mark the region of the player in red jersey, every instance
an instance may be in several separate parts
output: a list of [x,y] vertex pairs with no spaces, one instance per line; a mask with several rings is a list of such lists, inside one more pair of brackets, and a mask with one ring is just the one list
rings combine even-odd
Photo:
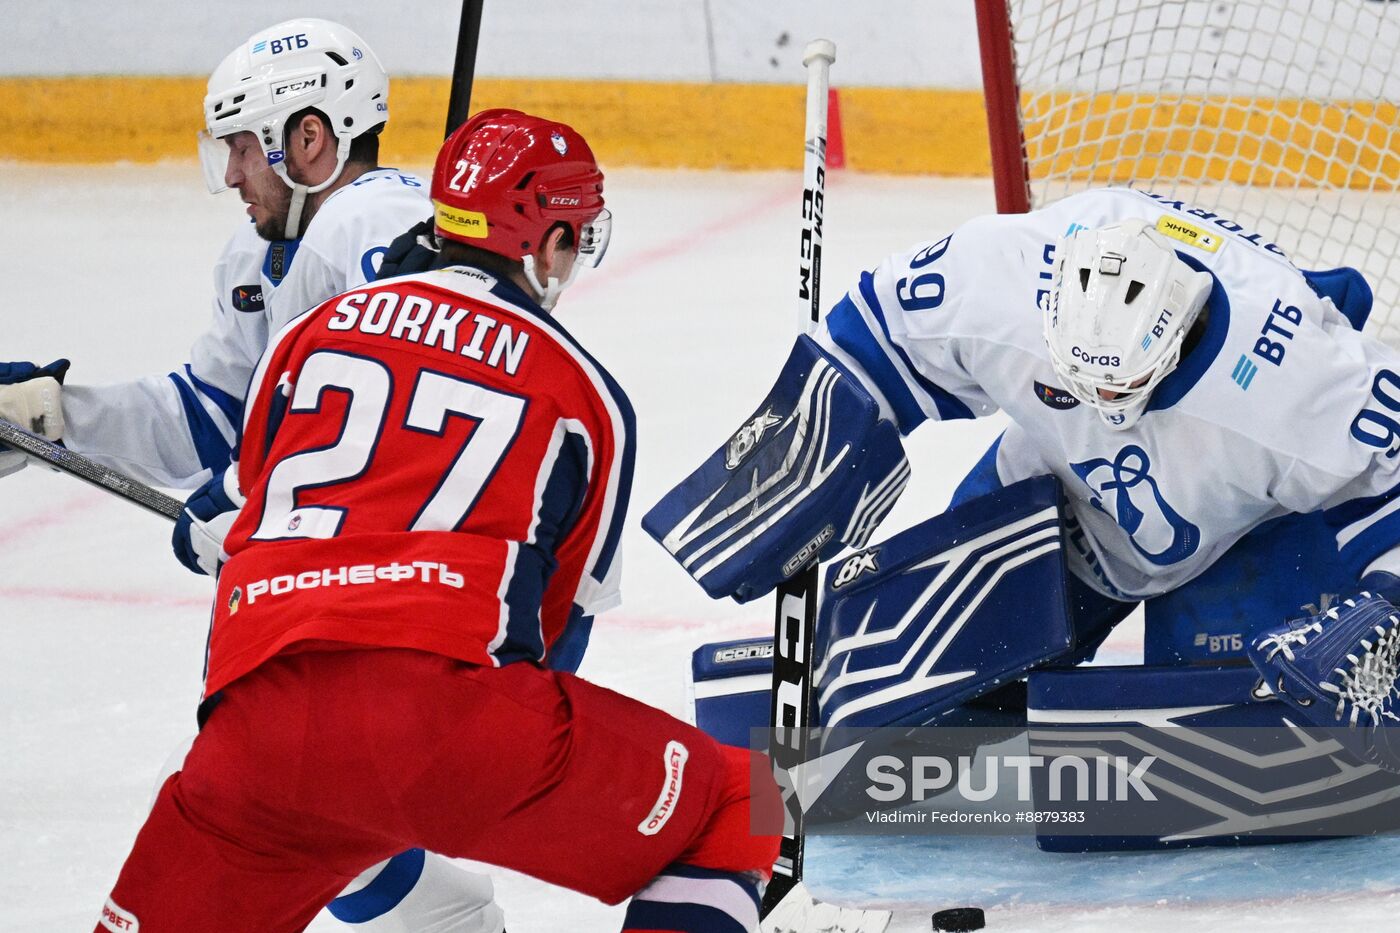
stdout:
[[273,342],[254,375],[235,474],[247,500],[226,537],[209,649],[203,728],[181,770],[165,782],[103,911],[97,931],[298,931],[362,869],[411,846],[510,867],[613,903],[632,898],[623,929],[635,931],[740,931],[757,929],[758,894],[777,852],[777,837],[750,834],[751,770],[774,812],[781,812],[765,763],[638,702],[545,666],[577,650],[593,614],[615,603],[619,537],[630,485],[633,451],[631,408],[617,384],[547,313],[579,264],[600,260],[608,238],[601,177],[587,143],[569,127],[512,110],[479,113],[448,140],[437,159],[432,185],[440,269],[370,284],[331,299],[290,324]]

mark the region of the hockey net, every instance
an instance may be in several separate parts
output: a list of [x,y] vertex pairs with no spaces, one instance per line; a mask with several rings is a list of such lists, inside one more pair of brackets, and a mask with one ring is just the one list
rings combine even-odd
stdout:
[[1303,268],[1357,267],[1368,277],[1377,301],[1368,329],[1397,347],[1400,341],[1400,246],[1400,4],[1375,0],[976,0],[999,211],[1025,211],[1094,185],[1131,185],[1192,202],[1255,230],[1279,245]]

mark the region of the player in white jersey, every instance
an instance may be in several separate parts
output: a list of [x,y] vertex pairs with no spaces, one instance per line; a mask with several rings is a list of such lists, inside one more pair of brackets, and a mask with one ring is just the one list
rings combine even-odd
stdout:
[[194,344],[187,364],[174,372],[113,385],[60,387],[52,378],[31,379],[0,389],[0,414],[32,424],[31,410],[62,411],[43,424],[46,437],[154,484],[192,488],[226,467],[248,380],[270,334],[326,297],[373,278],[378,263],[393,238],[431,213],[423,183],[412,175],[377,166],[379,132],[387,119],[387,75],[365,42],[343,25],[303,18],[264,29],[234,50],[212,74],[205,103],[206,128],[200,147],[211,189],[235,188],[248,207],[251,222],[235,231],[214,268],[213,326]]
[[[338,23],[297,18],[259,31],[231,52],[211,75],[204,104],[206,131],[200,134],[200,154],[211,191],[237,190],[250,218],[234,232],[214,267],[213,324],[191,349],[188,363],[173,373],[112,385],[60,385],[67,364],[0,366],[0,414],[108,465],[155,484],[192,489],[228,467],[251,375],[272,334],[328,297],[372,280],[393,239],[432,213],[425,183],[410,174],[378,166],[378,136],[388,118],[388,77],[373,51],[356,33]],[[501,912],[492,901],[490,880],[462,871],[444,859],[414,851],[369,870],[330,906],[332,914],[365,930],[463,931],[494,933],[502,928]],[[0,452],[0,476],[24,465],[19,453]]]
[[[659,504],[643,523],[712,594],[753,598],[814,556],[829,557],[867,531],[892,504],[908,471],[894,437],[929,422],[1006,412],[1012,423],[955,494],[954,506],[968,506],[1034,477],[1054,476],[1064,498],[1059,536],[1035,523],[1051,512],[1028,512],[1020,530],[1007,527],[991,546],[1066,551],[1069,628],[1032,625],[1036,600],[1023,599],[1024,616],[970,613],[942,638],[904,635],[922,597],[874,548],[850,558],[826,584],[822,621],[839,627],[819,634],[816,679],[822,725],[927,722],[1043,663],[1069,664],[1088,655],[1137,603],[1148,601],[1148,663],[1244,660],[1248,644],[1326,593],[1346,597],[1332,620],[1378,599],[1388,613],[1400,597],[1400,352],[1359,332],[1373,297],[1356,271],[1302,272],[1262,236],[1212,212],[1139,191],[1102,188],[1028,214],[985,216],[882,261],[831,310],[814,342],[802,337],[774,391],[729,445]],[[863,588],[890,587],[845,630],[840,607],[859,579]],[[1390,653],[1367,668],[1388,688],[1400,663],[1400,612]],[[978,638],[985,646],[944,672],[941,654],[954,637]],[[927,561],[944,560],[966,541],[955,534],[928,544]],[[1269,635],[1274,656],[1310,636],[1291,629]],[[1230,619],[1229,640],[1204,639],[1211,619]],[[1287,677],[1308,707],[1306,671],[1290,670]],[[1392,762],[1370,744],[1358,753],[1400,769],[1400,741]],[[1256,658],[1276,694],[1289,688]],[[1153,606],[1169,608],[1171,619],[1156,625]],[[1017,640],[1044,648],[1016,653]]]
[[[1387,433],[1389,398],[1400,399],[1384,374],[1400,370],[1400,354],[1359,332],[1275,246],[1228,220],[1141,192],[1108,188],[1072,196],[1034,214],[979,217],[942,239],[889,258],[865,277],[830,314],[820,341],[874,393],[885,415],[905,434],[925,421],[1007,412],[1012,422],[995,449],[995,479],[1000,485],[1051,472],[1062,482],[1084,536],[1069,557],[1074,574],[1107,597],[1138,600],[1171,591],[1194,578],[1252,529],[1273,518],[1388,493],[1400,482],[1399,435]],[[1399,524],[1391,535],[1359,541],[1344,529],[1339,539],[1358,569],[1400,570]]]

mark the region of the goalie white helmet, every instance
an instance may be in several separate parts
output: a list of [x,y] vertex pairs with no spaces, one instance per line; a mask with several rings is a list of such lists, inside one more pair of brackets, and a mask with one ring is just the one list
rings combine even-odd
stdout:
[[1093,407],[1108,426],[1120,430],[1133,426],[1146,408],[1153,389],[1177,367],[1186,335],[1203,308],[1213,285],[1210,273],[1194,270],[1177,256],[1168,239],[1141,220],[1131,220],[1097,229],[1081,229],[1059,241],[1055,277],[1045,321],[1045,337],[1054,369],[1068,391],[1085,404]]
[[[255,135],[269,166],[293,192],[285,236],[290,239],[297,236],[305,195],[326,189],[336,181],[344,169],[353,139],[384,124],[388,118],[388,75],[373,52],[357,34],[343,25],[319,19],[303,18],[286,21],[259,31],[226,56],[210,77],[204,107],[206,131],[200,134],[201,161],[211,193],[225,190],[224,171],[229,152],[219,141],[244,131]],[[284,149],[288,118],[310,107],[324,115],[337,141],[337,166],[327,179],[311,187],[299,184],[288,175]]]

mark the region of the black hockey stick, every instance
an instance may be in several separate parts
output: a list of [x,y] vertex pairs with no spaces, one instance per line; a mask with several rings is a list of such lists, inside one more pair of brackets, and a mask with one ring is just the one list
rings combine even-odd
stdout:
[[0,420],[0,442],[50,466],[172,521],[176,520],[184,509],[183,503],[119,472],[103,466],[88,458],[38,436],[29,433],[9,422]]
[[484,0],[464,0],[463,4],[452,74],[452,82],[446,123],[445,136],[450,136],[452,132],[464,123],[469,115],[470,103]]
[[[777,586],[771,716],[773,735],[769,750],[776,771],[789,773],[806,759],[807,731],[811,724],[813,658],[812,653],[819,582],[818,566],[815,561]],[[798,290],[800,325],[807,334],[815,331],[821,319],[820,291],[822,228],[826,166],[827,102],[830,66],[836,56],[834,42],[820,39],[808,43],[802,59],[808,73],[805,131],[804,180]],[[803,818],[795,794],[787,806],[792,829],[781,840],[779,858],[762,904],[764,917],[773,910],[802,878],[804,855]]]

